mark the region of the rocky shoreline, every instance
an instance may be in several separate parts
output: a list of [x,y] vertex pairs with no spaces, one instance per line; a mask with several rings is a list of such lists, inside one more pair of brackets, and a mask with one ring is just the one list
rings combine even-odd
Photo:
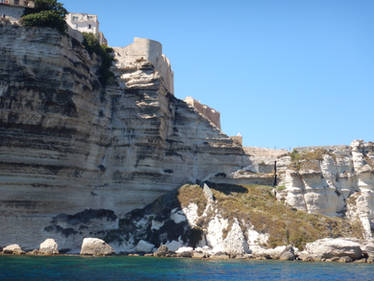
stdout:
[[369,241],[363,242],[356,239],[338,238],[329,238],[321,239],[306,245],[305,249],[301,251],[291,246],[281,246],[271,249],[262,248],[258,246],[254,246],[250,253],[240,254],[236,254],[221,252],[211,252],[208,246],[195,248],[189,247],[182,247],[174,251],[169,250],[167,246],[161,245],[156,251],[152,252],[124,253],[116,253],[111,246],[101,239],[95,238],[85,238],[82,243],[80,254],[64,254],[59,252],[57,244],[54,239],[47,239],[40,244],[40,248],[29,251],[25,251],[17,244],[12,244],[0,249],[0,256],[74,256],[97,257],[112,256],[147,257],[170,258],[188,258],[206,260],[269,260],[290,261],[313,262],[363,263],[374,264],[374,241]]

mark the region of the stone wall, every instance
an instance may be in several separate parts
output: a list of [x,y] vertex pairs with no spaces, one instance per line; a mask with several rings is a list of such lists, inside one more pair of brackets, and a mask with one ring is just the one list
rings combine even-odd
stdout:
[[209,106],[202,104],[198,101],[191,97],[186,97],[184,100],[188,105],[192,107],[203,116],[213,124],[219,129],[221,129],[220,118],[220,113],[214,109],[209,107]]
[[4,17],[4,16],[12,21],[16,21],[20,19],[23,14],[25,8],[17,6],[12,6],[0,4],[0,17]]
[[243,137],[239,134],[236,136],[230,136],[230,137],[233,141],[233,142],[238,144],[241,145],[243,144]]
[[113,48],[118,56],[121,58],[121,67],[130,67],[135,65],[142,61],[146,61],[151,63],[155,68],[160,75],[163,85],[169,93],[174,95],[174,73],[171,68],[170,62],[166,56],[162,54],[162,45],[158,42],[153,40],[142,38],[134,38],[134,42],[126,47],[119,47]]

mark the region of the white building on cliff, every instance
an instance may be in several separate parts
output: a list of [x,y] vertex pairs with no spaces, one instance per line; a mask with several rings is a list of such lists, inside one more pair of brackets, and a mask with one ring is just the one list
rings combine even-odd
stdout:
[[90,33],[94,34],[99,40],[101,45],[102,44],[107,45],[107,41],[102,32],[100,32],[99,27],[99,23],[98,18],[96,15],[92,15],[83,13],[69,13],[66,17],[66,21],[67,23],[72,29],[77,30],[83,33],[83,32]]

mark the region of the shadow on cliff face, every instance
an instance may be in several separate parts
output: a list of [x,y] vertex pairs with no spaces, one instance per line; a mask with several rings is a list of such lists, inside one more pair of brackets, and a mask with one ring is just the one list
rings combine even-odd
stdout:
[[119,220],[119,229],[103,233],[103,239],[110,243],[127,244],[131,249],[131,243],[136,252],[142,252],[142,248],[137,246],[141,240],[151,243],[156,248],[163,244],[165,244],[172,248],[176,249],[184,245],[195,247],[202,238],[204,232],[200,229],[191,227],[188,222],[186,217],[182,211],[179,195],[179,190],[175,190],[162,196],[144,208],[131,211]]
[[[73,215],[61,214],[54,217],[49,225],[44,230],[48,235],[61,237],[61,239],[80,242],[84,237],[96,237],[104,240],[115,248],[122,252],[148,252],[138,245],[140,241],[152,244],[154,248],[158,248],[162,243],[168,245],[170,249],[176,249],[185,245],[196,247],[203,237],[203,231],[198,228],[191,227],[188,222],[182,210],[181,200],[185,200],[177,189],[164,195],[142,209],[137,209],[127,213],[123,218],[118,218],[114,212],[110,210],[94,210],[90,209]],[[62,252],[69,252],[73,249],[63,249]],[[75,249],[80,246],[78,244],[71,247]],[[191,194],[191,199],[195,200],[194,196]],[[194,186],[200,189],[202,187]]]
[[209,187],[221,192],[225,194],[225,195],[229,195],[233,193],[248,193],[248,190],[245,188],[239,185],[224,183],[216,184],[218,183],[210,182],[208,180],[207,185],[208,183]]
[[331,218],[292,209],[277,201],[272,192],[272,187],[255,185],[241,186],[209,183],[210,187],[205,186],[187,184],[160,197],[144,208],[131,211],[122,217],[117,217],[111,210],[87,210],[75,215],[57,215],[45,230],[49,235],[58,234],[69,241],[73,240],[78,245],[84,237],[96,237],[104,240],[116,249],[116,253],[149,252],[165,244],[170,250],[174,251],[183,246],[196,247],[208,246],[214,248],[216,243],[231,245],[239,231],[243,241],[250,241],[248,229],[252,229],[260,234],[268,235],[266,246],[273,247],[290,244],[302,249],[309,242],[328,237],[361,237],[361,231],[356,226],[341,218]]

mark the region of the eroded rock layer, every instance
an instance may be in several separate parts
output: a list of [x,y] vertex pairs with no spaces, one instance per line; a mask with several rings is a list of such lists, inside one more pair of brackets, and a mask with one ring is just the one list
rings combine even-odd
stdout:
[[295,148],[292,152],[282,151],[270,151],[264,156],[264,152],[257,149],[246,150],[251,154],[251,165],[235,172],[222,179],[218,177],[211,179],[217,182],[250,184],[251,183],[260,183],[268,185],[276,183],[278,185],[273,189],[279,200],[290,206],[310,213],[321,214],[333,217],[348,217],[352,223],[357,223],[361,225],[366,239],[372,239],[374,227],[374,143],[355,140],[350,145]]
[[[249,165],[249,160],[242,148],[168,91],[158,69],[149,61],[140,58],[127,65],[120,48],[114,51],[116,62],[112,69],[116,76],[116,80],[105,88],[101,85],[97,73],[101,62],[95,54],[89,55],[80,42],[48,28],[25,28],[4,23],[0,28],[0,231],[0,246],[16,242],[27,249],[36,248],[45,238],[54,237],[62,250],[79,248],[83,236],[89,234],[91,230],[99,231],[118,226],[120,217],[136,208],[143,207],[161,195],[187,182],[201,181],[217,173],[229,173],[236,169]],[[79,229],[69,226],[68,221],[87,223]]]
[[302,210],[312,213],[319,213],[331,216],[336,216],[347,217],[354,221],[356,220],[362,224],[366,238],[372,238],[374,202],[374,144],[361,141],[353,141],[350,146],[316,147],[296,150],[288,156],[283,159],[283,164],[287,163],[287,167],[283,169],[282,179],[280,185],[284,185],[285,189],[278,194],[279,198],[283,198],[287,204]]

